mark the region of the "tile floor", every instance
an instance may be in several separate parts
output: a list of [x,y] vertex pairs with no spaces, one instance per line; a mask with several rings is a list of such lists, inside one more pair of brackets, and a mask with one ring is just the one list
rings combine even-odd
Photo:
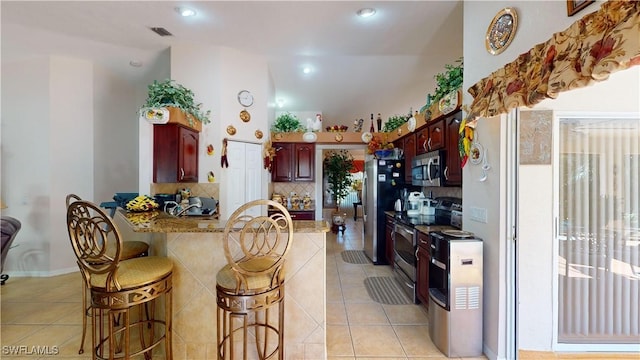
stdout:
[[[362,219],[348,218],[344,235],[327,233],[327,345],[328,359],[345,360],[431,358],[445,358],[428,338],[427,313],[421,305],[385,305],[374,302],[367,293],[363,283],[366,276],[391,276],[390,266],[382,266],[349,264],[343,261],[340,254],[344,249],[361,250],[363,246],[361,235]],[[11,278],[0,289],[0,358],[23,359],[91,359],[89,354],[77,355],[81,332],[81,319],[79,312],[82,285],[79,272],[45,278]],[[11,345],[27,346],[19,355],[11,354]],[[50,355],[29,353],[33,346],[38,346]],[[90,348],[90,339],[86,339],[85,349]]]
[[[343,250],[363,250],[363,243],[361,231],[362,225],[361,217],[355,223],[352,218],[348,218],[344,234],[327,233],[327,350],[329,360],[364,360],[368,359],[387,360],[413,359],[418,358],[441,359],[446,358],[429,339],[427,313],[423,305],[387,305],[374,302],[368,294],[363,282],[367,276],[392,276],[390,266],[368,264],[364,265],[345,263],[340,255]],[[483,356],[474,359],[487,359]]]

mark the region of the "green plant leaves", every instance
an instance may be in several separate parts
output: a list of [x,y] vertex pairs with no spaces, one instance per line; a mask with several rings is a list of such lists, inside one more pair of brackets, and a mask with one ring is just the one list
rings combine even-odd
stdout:
[[[143,107],[159,108],[160,107],[176,107],[191,115],[204,124],[210,123],[210,118],[211,111],[201,111],[202,103],[195,103],[194,97],[194,93],[190,90],[170,79],[167,79],[161,82],[154,80],[152,84],[148,85],[148,97]],[[191,122],[191,117],[188,118]]]
[[352,181],[350,171],[353,167],[353,156],[347,150],[331,151],[324,159],[324,169],[328,183],[332,191],[332,197],[336,204],[337,204],[349,194]]
[[437,102],[447,94],[460,88],[463,82],[463,71],[464,65],[463,58],[461,58],[456,61],[457,65],[447,64],[445,67],[446,71],[436,74],[434,77],[436,81],[437,85],[435,92],[432,98],[432,102]]
[[296,116],[288,112],[286,112],[277,117],[272,127],[272,132],[295,132],[302,131],[302,126],[300,122]]
[[382,131],[383,132],[390,132],[396,129],[406,122],[410,119],[406,116],[402,115],[394,115],[390,117],[389,117],[387,121],[384,125]]

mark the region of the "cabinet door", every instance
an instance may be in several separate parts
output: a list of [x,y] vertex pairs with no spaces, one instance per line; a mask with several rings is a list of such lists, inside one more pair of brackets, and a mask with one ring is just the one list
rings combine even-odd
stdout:
[[315,144],[297,143],[293,146],[295,151],[294,164],[295,168],[294,181],[307,182],[314,182],[314,176]]
[[417,233],[418,242],[417,261],[417,266],[416,293],[421,302],[428,308],[429,289],[429,272],[430,254],[429,249],[430,243],[428,235],[419,231]]
[[292,181],[293,163],[292,165],[293,154],[292,143],[274,143],[272,147],[276,150],[276,154],[273,160],[272,171],[272,182],[288,182]]
[[394,268],[394,264],[393,241],[393,227],[394,229],[393,219],[389,217],[386,217],[385,238],[386,242],[385,249],[385,254],[387,259],[387,263],[391,265],[392,269]]
[[423,154],[428,152],[429,129],[428,127],[424,127],[416,133],[416,154]]
[[198,182],[198,144],[199,134],[195,131],[181,126],[177,124],[166,124],[162,125],[154,125],[153,160],[153,182],[158,183]]
[[411,134],[404,137],[404,146],[403,151],[404,149],[405,167],[405,181],[407,184],[411,184],[412,178],[411,167],[411,163],[416,154],[416,134]]
[[458,110],[458,112],[445,119],[447,128],[446,129],[446,159],[444,172],[446,185],[462,185],[462,175],[461,160],[458,148],[459,128],[462,118],[462,112]]
[[429,132],[429,137],[428,141],[427,146],[430,151],[436,150],[444,148],[445,142],[445,119],[441,119],[433,123],[428,126]]
[[199,134],[196,132],[180,126],[179,134],[180,132],[179,157],[179,170],[178,178],[179,182],[198,182],[198,146]]

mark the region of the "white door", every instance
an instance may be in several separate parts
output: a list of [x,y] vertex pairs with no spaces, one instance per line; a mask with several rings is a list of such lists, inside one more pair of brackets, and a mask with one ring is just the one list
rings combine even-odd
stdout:
[[261,144],[246,143],[235,141],[228,141],[227,146],[227,156],[230,167],[222,169],[225,174],[227,190],[226,193],[226,203],[221,212],[222,218],[227,219],[238,208],[249,201],[261,198],[261,183],[262,169]]

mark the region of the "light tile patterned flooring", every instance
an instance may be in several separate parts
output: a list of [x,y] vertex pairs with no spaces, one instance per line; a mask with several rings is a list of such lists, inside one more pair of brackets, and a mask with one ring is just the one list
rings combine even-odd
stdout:
[[[344,250],[360,250],[364,247],[361,235],[362,218],[354,222],[351,216],[347,221],[345,233],[336,235],[330,232],[327,237],[327,345],[328,359],[341,360],[389,360],[421,358],[445,358],[429,339],[426,312],[421,305],[385,305],[374,302],[366,292],[363,281],[368,276],[391,276],[390,266],[361,265],[345,263],[339,254]],[[77,355],[81,332],[80,302],[82,281],[78,272],[69,274],[45,278],[11,278],[0,289],[0,358],[32,360],[37,359],[91,359],[90,354]],[[26,353],[32,346],[39,346],[42,350],[49,351],[49,357]],[[9,355],[11,345],[28,347],[19,355]],[[86,339],[85,352],[90,350],[90,339]]]
[[[390,266],[366,264],[351,264],[343,261],[341,255],[342,250],[363,250],[361,217],[355,223],[352,217],[348,217],[344,234],[327,233],[327,343],[329,360],[393,360],[423,358],[434,359],[447,359],[430,340],[428,333],[428,319],[426,309],[421,305],[388,305],[375,302],[369,297],[363,282],[366,277],[375,276],[393,276]],[[464,359],[487,359],[482,357]]]

